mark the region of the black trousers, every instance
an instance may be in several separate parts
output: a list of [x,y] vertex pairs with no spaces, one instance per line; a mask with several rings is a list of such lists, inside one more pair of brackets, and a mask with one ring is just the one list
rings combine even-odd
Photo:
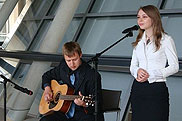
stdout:
[[[44,116],[39,120],[42,121],[95,121],[95,116],[93,115],[85,114],[85,112],[78,112],[76,111],[73,118],[68,119],[65,115],[66,114],[64,114],[60,112],[55,112],[52,114]],[[104,117],[103,114],[99,114],[98,119],[97,121],[104,121]]]
[[130,97],[131,101],[132,115],[132,121],[168,121],[169,119],[169,96],[168,89],[165,82],[156,82],[149,84],[148,81],[141,83],[134,80],[131,91],[131,95]]

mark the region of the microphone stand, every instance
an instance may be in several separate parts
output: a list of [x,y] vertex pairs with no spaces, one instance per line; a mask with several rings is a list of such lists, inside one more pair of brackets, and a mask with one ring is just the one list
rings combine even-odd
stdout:
[[95,93],[95,121],[99,121],[97,120],[98,118],[98,84],[96,74],[97,76],[98,66],[98,59],[102,54],[110,49],[124,39],[128,37],[132,37],[133,36],[133,32],[131,31],[129,31],[126,35],[111,45],[99,53],[96,53],[96,55],[90,59],[87,63],[93,62],[94,63],[95,73],[95,90],[96,88]]
[[[4,121],[6,121],[6,101],[7,93],[6,86],[7,82],[9,82],[13,84],[15,89],[22,91],[23,88],[24,90],[27,91],[28,90],[29,91],[27,88],[24,88],[21,87],[15,83],[5,77],[6,76],[1,75],[0,76],[4,81],[2,82],[0,82],[1,83],[5,84],[4,85]],[[32,91],[30,95],[34,94],[32,93]],[[25,92],[24,91],[24,93],[25,93]]]

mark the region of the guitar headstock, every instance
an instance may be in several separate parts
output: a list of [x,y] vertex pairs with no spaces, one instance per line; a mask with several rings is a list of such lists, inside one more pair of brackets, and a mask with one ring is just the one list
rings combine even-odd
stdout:
[[86,101],[86,106],[94,106],[95,105],[95,101],[94,100],[93,101],[94,97],[93,95],[88,95],[90,96],[82,96],[81,101],[82,99],[85,103]]

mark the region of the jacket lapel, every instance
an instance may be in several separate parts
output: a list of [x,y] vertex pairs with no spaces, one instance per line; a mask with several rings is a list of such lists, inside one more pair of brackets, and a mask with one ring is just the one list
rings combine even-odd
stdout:
[[70,76],[70,71],[67,65],[66,66],[66,61],[65,64],[63,68],[63,71],[65,75],[66,76],[62,76],[66,79],[64,79],[66,84],[68,84],[69,87],[74,88],[72,84],[71,85]]
[[78,77],[79,75],[79,78],[75,84],[75,91],[78,91],[85,78],[85,73],[86,75],[85,71],[85,67],[87,66],[83,66],[84,64],[84,62],[83,62],[80,69],[78,75],[79,73]]

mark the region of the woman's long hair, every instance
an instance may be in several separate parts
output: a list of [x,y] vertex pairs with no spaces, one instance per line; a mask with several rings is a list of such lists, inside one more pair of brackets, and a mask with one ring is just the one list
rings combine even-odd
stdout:
[[[156,47],[156,51],[159,50],[160,46],[161,46],[160,41],[162,37],[162,33],[164,33],[164,29],[163,29],[160,15],[159,11],[155,6],[151,5],[147,5],[147,6],[140,7],[138,10],[137,15],[140,9],[141,10],[145,12],[151,19],[152,21],[153,33],[155,45]],[[139,28],[139,33],[137,37],[135,42],[132,43],[133,46],[136,47],[138,43],[141,39],[144,32],[144,30],[140,29]]]

